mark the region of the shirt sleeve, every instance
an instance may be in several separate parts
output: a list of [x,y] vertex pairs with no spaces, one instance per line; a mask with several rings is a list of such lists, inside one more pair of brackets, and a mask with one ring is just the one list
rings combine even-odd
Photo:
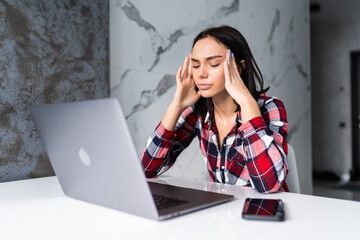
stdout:
[[196,118],[191,107],[186,109],[182,114],[177,122],[176,127],[174,131],[169,131],[163,126],[161,121],[149,138],[145,146],[142,159],[142,164],[146,177],[150,178],[155,177],[163,173],[171,167],[175,162],[177,158],[180,154],[192,141],[196,134],[195,130]]
[[287,155],[287,143],[286,141],[288,129],[288,123],[285,108],[282,102],[276,98],[270,98],[265,100],[265,104],[259,108],[263,117],[256,117],[243,124],[238,130],[240,135],[243,139],[243,154],[249,173],[251,185],[260,192],[269,193],[278,191],[282,188],[288,172]]

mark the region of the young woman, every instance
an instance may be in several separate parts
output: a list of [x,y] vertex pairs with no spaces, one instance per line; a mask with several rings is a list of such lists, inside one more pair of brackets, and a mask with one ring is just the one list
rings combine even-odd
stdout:
[[287,144],[286,139],[288,128],[286,113],[283,103],[279,99],[265,95],[267,89],[263,89],[263,78],[246,41],[239,31],[229,26],[221,26],[204,30],[195,38],[191,54],[185,57],[184,65],[179,68],[176,77],[177,88],[173,99],[168,108],[164,117],[150,137],[146,145],[142,160],[142,164],[147,177],[156,177],[172,166],[179,155],[191,142],[193,138],[198,137],[202,154],[206,160],[211,181],[231,184],[251,186],[260,192],[274,192],[287,189],[285,182],[288,170],[287,165]]

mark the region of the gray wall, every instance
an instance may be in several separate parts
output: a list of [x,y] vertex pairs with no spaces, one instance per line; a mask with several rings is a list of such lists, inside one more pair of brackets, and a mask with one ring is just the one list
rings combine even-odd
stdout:
[[[198,32],[207,27],[216,25],[227,24],[239,29],[248,41],[265,79],[265,84],[271,87],[269,94],[277,97],[283,100],[288,113],[289,129],[289,143],[293,145],[296,154],[301,185],[303,193],[312,193],[312,152],[311,141],[310,78],[310,60],[308,0],[188,0],[176,1],[154,0],[150,1],[132,0],[110,0],[110,67],[111,95],[120,99],[139,155],[141,156],[146,140],[162,118],[175,91],[175,75],[178,68],[183,62],[184,57],[191,52],[191,42]],[[174,176],[204,180],[208,179],[208,173],[199,149],[198,141],[196,138],[191,145],[182,153],[174,166],[168,173]]]
[[92,1],[18,0],[0,0],[0,142],[0,181],[6,181],[46,176],[54,174],[38,134],[28,112],[28,106],[35,104],[72,101],[104,97],[109,95],[108,47],[109,25],[108,1],[96,0]]
[[[321,8],[320,12],[311,14],[311,64],[312,86],[313,146],[314,150],[313,155],[313,162],[314,170],[319,172],[326,171],[330,171],[335,173],[344,180],[348,180],[352,161],[351,116],[351,106],[350,51],[360,51],[360,1],[356,0],[336,1],[338,0],[317,0],[312,2],[320,4]],[[345,123],[345,127],[340,127],[341,123]]]

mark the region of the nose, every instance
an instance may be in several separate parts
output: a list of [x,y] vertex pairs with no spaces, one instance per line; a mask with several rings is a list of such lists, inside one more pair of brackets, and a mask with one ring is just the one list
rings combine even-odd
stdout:
[[207,66],[200,66],[198,70],[198,78],[203,79],[207,78],[208,76],[208,71],[206,67]]

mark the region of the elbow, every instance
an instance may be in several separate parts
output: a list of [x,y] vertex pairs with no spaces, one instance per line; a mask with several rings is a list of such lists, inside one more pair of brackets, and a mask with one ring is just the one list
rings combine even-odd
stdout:
[[[143,161],[142,164],[141,164],[146,178],[154,178],[160,175],[166,171],[166,170],[170,167],[166,165],[164,167],[164,163],[158,166],[158,165],[153,166],[149,165],[145,165]],[[148,167],[145,167],[146,166]]]
[[152,156],[145,150],[143,154],[141,162],[141,166],[142,168],[146,178],[152,178],[156,177],[156,164],[154,165],[155,161],[154,163]]
[[154,173],[157,172],[153,170],[145,167],[143,160],[141,163],[142,168],[146,178],[154,178],[156,174]]
[[268,194],[275,193],[279,192],[282,188],[282,184],[277,184],[273,186],[271,186],[273,187],[268,189],[265,191],[264,191],[260,193]]
[[260,176],[259,175],[259,179],[258,184],[255,185],[256,190],[261,193],[275,193],[283,190],[284,188],[285,180],[287,176],[288,172],[287,163],[287,156],[283,154],[283,151],[274,152],[273,156],[268,155],[267,160],[271,159],[272,163],[273,161],[272,167],[267,170],[264,175]]
[[156,176],[157,175],[153,172],[155,171],[144,171],[145,177],[148,178],[155,178]]
[[275,184],[265,184],[267,185],[266,187],[262,186],[255,186],[255,189],[260,193],[269,194],[278,192],[282,189],[282,185],[284,184],[276,182]]
[[156,170],[147,168],[145,167],[143,161],[141,165],[146,178],[152,178],[156,177]]
[[256,184],[252,184],[254,187],[258,192],[267,194],[270,193],[275,193],[283,190],[283,185],[284,185],[288,170],[285,164],[283,164],[281,168],[277,170],[275,165],[273,169],[269,170],[267,173],[260,177],[259,177],[258,181],[254,182]]

